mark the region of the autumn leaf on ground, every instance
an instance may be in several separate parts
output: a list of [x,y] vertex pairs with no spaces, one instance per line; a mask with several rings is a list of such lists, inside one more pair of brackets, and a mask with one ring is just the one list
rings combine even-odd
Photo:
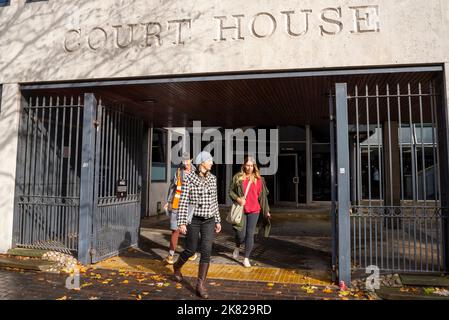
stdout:
[[305,290],[307,294],[313,294],[317,288],[313,286],[302,286],[301,289]]
[[434,288],[423,288],[423,290],[424,294],[429,295],[433,294],[435,290]]
[[88,298],[90,300],[97,300],[100,298],[93,296]]
[[222,285],[220,283],[212,282],[208,285],[213,286],[217,287]]
[[143,278],[139,279],[135,279],[140,283],[147,280],[146,278]]
[[183,286],[179,283],[176,284],[176,289],[181,289],[182,287]]
[[171,284],[169,283],[167,283],[167,282],[163,284],[166,288],[167,287]]
[[274,283],[267,283],[268,288],[269,287],[273,287],[274,285]]
[[86,286],[90,286],[93,284],[91,283],[85,283],[81,285],[81,288],[88,287]]
[[159,288],[160,287],[164,286],[164,283],[160,282],[156,284]]
[[62,296],[64,297],[57,298],[56,300],[67,300],[67,296]]
[[142,294],[146,296],[147,294],[148,296],[149,292],[142,292]]
[[327,287],[323,290],[323,293],[329,294],[333,293],[333,290],[331,288]]
[[141,300],[142,298],[143,297],[139,294],[136,298],[136,300]]
[[120,283],[124,284],[128,284],[130,282],[127,280],[125,280]]
[[347,296],[351,293],[348,291],[340,291],[339,294],[339,296]]

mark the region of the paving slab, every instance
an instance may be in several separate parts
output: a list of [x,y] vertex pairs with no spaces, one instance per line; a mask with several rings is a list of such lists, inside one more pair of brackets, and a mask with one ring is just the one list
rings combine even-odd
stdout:
[[46,261],[38,259],[23,260],[15,259],[17,258],[0,257],[0,268],[14,268],[26,270],[44,271],[48,269],[50,267],[55,264],[54,262]]
[[434,294],[426,294],[422,289],[412,288],[406,288],[386,287],[382,287],[378,290],[376,290],[376,294],[383,300],[445,300],[449,300],[449,297],[442,296]]
[[403,285],[410,286],[420,286],[449,287],[449,276],[436,275],[408,274],[400,274],[401,281]]
[[[238,265],[220,264],[210,264],[208,278],[213,279],[243,281],[254,281],[272,283],[299,284],[304,285],[331,285],[332,283],[324,278],[319,278],[312,276],[304,270],[294,269],[259,267],[254,266],[250,268],[246,268]],[[163,261],[146,258],[140,258],[125,256],[117,256],[90,266],[95,269],[114,270],[118,272],[142,272],[152,274],[158,274],[173,275],[173,269],[171,265],[167,265]],[[183,275],[190,277],[196,277],[198,272],[198,264],[189,262],[183,266],[182,271]]]

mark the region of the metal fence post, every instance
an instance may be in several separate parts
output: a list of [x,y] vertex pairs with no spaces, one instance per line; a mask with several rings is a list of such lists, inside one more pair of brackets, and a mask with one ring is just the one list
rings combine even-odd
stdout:
[[437,107],[439,107],[438,114],[438,120],[439,124],[438,129],[438,137],[440,151],[439,154],[440,158],[439,160],[441,165],[440,169],[441,193],[441,204],[443,220],[442,222],[443,259],[443,267],[444,271],[447,271],[449,267],[449,213],[448,209],[449,205],[449,148],[448,144],[449,138],[449,83],[449,69],[448,71],[449,64],[445,64],[445,71],[438,79],[440,95]]
[[350,191],[349,176],[350,172],[349,163],[349,149],[348,124],[347,83],[336,83],[336,105],[337,159],[338,191],[338,247],[339,257],[338,261],[339,281],[344,281],[349,287],[351,279],[350,234]]
[[87,93],[84,97],[84,110],[83,123],[81,175],[80,198],[79,234],[78,259],[82,264],[87,264],[91,263],[90,251],[91,247],[92,229],[93,200],[94,172],[95,137],[95,129],[94,124],[96,113],[97,102],[93,93]]
[[331,93],[329,96],[329,115],[330,119],[329,123],[330,127],[330,145],[331,161],[330,165],[331,181],[331,213],[332,235],[332,281],[335,282],[337,278],[337,255],[338,253],[337,248],[338,244],[337,223],[337,210],[336,206],[337,198],[336,190],[337,186],[336,171],[336,159],[335,136],[335,125],[334,106],[333,101],[334,97]]

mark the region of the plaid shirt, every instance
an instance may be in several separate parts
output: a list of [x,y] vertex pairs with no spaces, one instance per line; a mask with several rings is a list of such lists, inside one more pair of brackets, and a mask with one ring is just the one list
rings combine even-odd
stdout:
[[208,218],[215,217],[215,222],[218,223],[221,221],[219,211],[217,193],[217,179],[213,174],[209,173],[206,177],[202,177],[193,170],[187,177],[182,187],[181,196],[178,211],[178,226],[183,225],[187,225],[188,219],[188,205],[195,205],[193,216]]

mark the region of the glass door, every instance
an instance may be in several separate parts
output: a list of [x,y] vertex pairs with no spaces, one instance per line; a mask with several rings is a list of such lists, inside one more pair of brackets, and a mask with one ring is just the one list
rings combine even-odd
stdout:
[[278,171],[276,177],[277,200],[276,202],[280,205],[298,205],[298,186],[299,182],[298,171],[298,160],[296,154],[279,154],[279,160]]

